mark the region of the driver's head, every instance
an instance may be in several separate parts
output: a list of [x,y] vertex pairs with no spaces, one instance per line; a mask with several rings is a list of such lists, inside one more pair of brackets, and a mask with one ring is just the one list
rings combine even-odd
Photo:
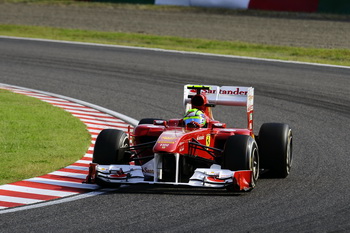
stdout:
[[191,128],[199,128],[204,127],[206,123],[206,119],[204,114],[201,110],[195,109],[192,109],[188,110],[183,119],[184,125]]

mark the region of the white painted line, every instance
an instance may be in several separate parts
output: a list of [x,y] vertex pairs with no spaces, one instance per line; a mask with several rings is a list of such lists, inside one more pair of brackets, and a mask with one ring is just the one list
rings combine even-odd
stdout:
[[35,199],[25,198],[15,197],[0,195],[0,199],[3,201],[8,202],[24,204],[31,204],[39,202],[41,202],[44,200]]
[[89,122],[84,119],[81,120],[87,124],[95,125],[98,126],[100,125],[105,126],[103,125],[110,126],[115,126],[124,127],[131,126],[132,128],[134,127],[129,124],[125,122],[116,121],[114,122],[106,121],[103,123],[93,123]]
[[[89,171],[89,168],[87,167],[82,167],[71,165],[64,168],[70,169],[77,170],[85,171]],[[92,159],[92,154],[91,157]]]
[[96,117],[94,116],[99,117],[107,117],[111,118],[112,116],[107,114],[96,111],[97,112],[90,112],[84,111],[74,110],[68,109],[65,111],[67,111],[74,114],[85,114],[82,116],[87,115],[91,116]]
[[82,118],[83,121],[85,117],[86,118],[94,120],[104,121],[109,123],[110,122],[119,123],[118,121],[108,117],[104,118],[105,117],[92,116],[87,114],[85,115],[77,114],[73,113],[72,115],[79,118]]
[[124,126],[129,125],[124,122],[120,121],[121,122],[108,122],[99,120],[83,119],[79,119],[86,124],[94,125],[99,126],[97,125],[107,126],[111,125],[118,126]]
[[51,196],[55,196],[64,197],[77,194],[76,192],[59,191],[46,189],[34,188],[25,186],[21,186],[8,184],[6,185],[4,185],[0,186],[0,190],[5,190],[21,192],[34,194],[38,194]]
[[54,105],[55,104],[59,104],[67,106],[71,106],[75,107],[73,106],[83,107],[83,105],[73,103],[69,102],[63,102],[57,101],[56,99],[54,100],[46,100],[44,101],[50,103]]
[[83,106],[79,107],[80,106],[66,106],[50,103],[54,106],[58,107],[67,111],[69,110],[70,111],[77,110],[87,112],[98,113],[99,111],[89,108],[87,108]]
[[86,124],[86,126],[87,126],[90,133],[90,130],[100,129],[98,130],[100,131],[104,129],[113,128],[117,128],[116,126],[112,126],[104,125],[105,126],[100,125],[96,125]]
[[87,130],[91,133],[100,133],[102,129],[101,130],[97,130],[89,129]]
[[64,103],[62,104],[66,103],[68,104],[71,103],[65,100],[61,99],[60,99],[56,97],[46,95],[42,96],[38,96],[34,94],[28,94],[28,96],[31,96],[39,99],[43,101],[56,101],[58,103]]
[[49,179],[37,177],[35,178],[33,178],[25,180],[25,181],[29,181],[34,182],[48,184],[61,186],[66,187],[78,188],[83,189],[90,189],[94,190],[99,188],[99,186],[94,184],[85,184],[73,182],[67,181],[56,180],[52,179]]
[[47,98],[49,97],[43,98],[44,97],[39,97],[28,95],[29,96],[36,98],[42,101],[50,103],[55,102],[58,104],[69,104],[69,102],[65,100],[59,99],[55,97]]
[[89,192],[84,194],[76,195],[75,196],[62,199],[58,199],[51,201],[44,202],[33,205],[18,207],[11,209],[6,209],[7,207],[4,208],[0,207],[0,208],[5,209],[0,211],[0,214],[4,214],[9,213],[26,210],[43,207],[52,205],[64,203],[77,200],[95,196],[107,193],[108,192],[115,190],[116,189],[103,189],[101,190]]
[[74,163],[89,164],[91,163],[91,161],[83,160],[79,160]]
[[8,39],[21,40],[35,41],[44,42],[57,43],[77,45],[95,46],[102,47],[129,49],[149,51],[163,52],[170,53],[184,54],[195,55],[207,56],[218,57],[231,58],[235,59],[250,60],[263,61],[281,63],[285,63],[303,65],[307,65],[338,68],[346,69],[350,69],[350,66],[331,65],[327,64],[313,63],[308,62],[290,61],[273,59],[261,58],[243,56],[227,55],[213,54],[196,52],[192,52],[173,50],[159,49],[155,48],[137,47],[130,46],[112,45],[92,43],[82,42],[76,42],[60,40],[54,40],[35,38],[16,37],[8,36],[0,36],[0,38]]
[[[94,124],[123,124],[128,125],[128,123],[126,123],[126,122],[116,118],[112,121],[105,121],[107,120],[104,118],[98,119],[90,118],[92,117],[87,117],[83,116],[82,121]],[[111,119],[106,119],[108,120],[113,120]]]
[[55,172],[48,173],[52,175],[64,176],[68,177],[77,178],[85,180],[86,176],[86,174],[82,174],[69,172],[57,171],[53,171]]
[[[15,93],[22,94],[33,97],[38,98],[49,98],[51,97],[47,95],[34,93],[26,91],[16,90],[11,90]],[[56,97],[52,97],[50,98],[54,98]]]

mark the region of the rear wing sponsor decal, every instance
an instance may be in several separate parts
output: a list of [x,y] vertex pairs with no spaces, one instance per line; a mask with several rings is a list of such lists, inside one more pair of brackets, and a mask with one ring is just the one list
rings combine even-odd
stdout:
[[184,94],[183,103],[186,110],[190,109],[191,101],[191,96],[197,95],[197,91],[193,89],[188,89],[188,87],[195,86],[204,86],[210,88],[207,90],[201,90],[201,93],[205,94],[208,100],[209,104],[215,105],[236,106],[246,106],[247,110],[248,129],[251,130],[253,129],[253,121],[254,91],[254,87],[232,86],[227,86],[205,85],[196,85],[188,84],[184,86]]

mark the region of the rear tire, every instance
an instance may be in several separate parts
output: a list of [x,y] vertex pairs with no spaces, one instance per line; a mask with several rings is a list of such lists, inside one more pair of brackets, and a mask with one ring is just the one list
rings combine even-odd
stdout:
[[112,129],[103,129],[97,137],[94,149],[93,158],[92,162],[97,163],[101,165],[118,164],[128,164],[130,159],[125,157],[125,148],[129,147],[129,141],[128,137],[126,133],[120,130]]
[[289,175],[292,164],[292,131],[288,124],[272,123],[266,123],[261,126],[259,133],[258,140],[261,161],[263,168],[269,169],[272,172],[270,173],[273,177],[280,178],[285,178]]
[[233,135],[228,138],[226,142],[223,154],[223,168],[228,169],[234,171],[244,170],[248,170],[252,171],[251,184],[251,188],[255,188],[259,175],[259,156],[257,144],[253,138],[247,135]]

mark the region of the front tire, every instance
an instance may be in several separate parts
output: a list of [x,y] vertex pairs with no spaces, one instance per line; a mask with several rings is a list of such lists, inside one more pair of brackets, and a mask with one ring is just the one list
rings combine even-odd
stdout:
[[101,131],[96,140],[94,150],[92,162],[97,163],[101,165],[120,164],[128,164],[130,159],[125,156],[125,148],[129,147],[129,141],[128,137],[126,133],[120,130],[112,129],[105,129]]
[[228,138],[226,142],[223,154],[223,168],[228,169],[234,171],[244,170],[248,170],[252,171],[251,184],[251,188],[255,188],[259,175],[259,157],[258,148],[257,144],[253,138],[247,135],[233,135]]
[[258,140],[260,152],[260,157],[262,162],[262,166],[270,170],[273,177],[280,178],[285,178],[289,175],[292,164],[292,141],[293,137],[291,128],[287,124],[273,123],[266,123],[261,126],[259,133]]

